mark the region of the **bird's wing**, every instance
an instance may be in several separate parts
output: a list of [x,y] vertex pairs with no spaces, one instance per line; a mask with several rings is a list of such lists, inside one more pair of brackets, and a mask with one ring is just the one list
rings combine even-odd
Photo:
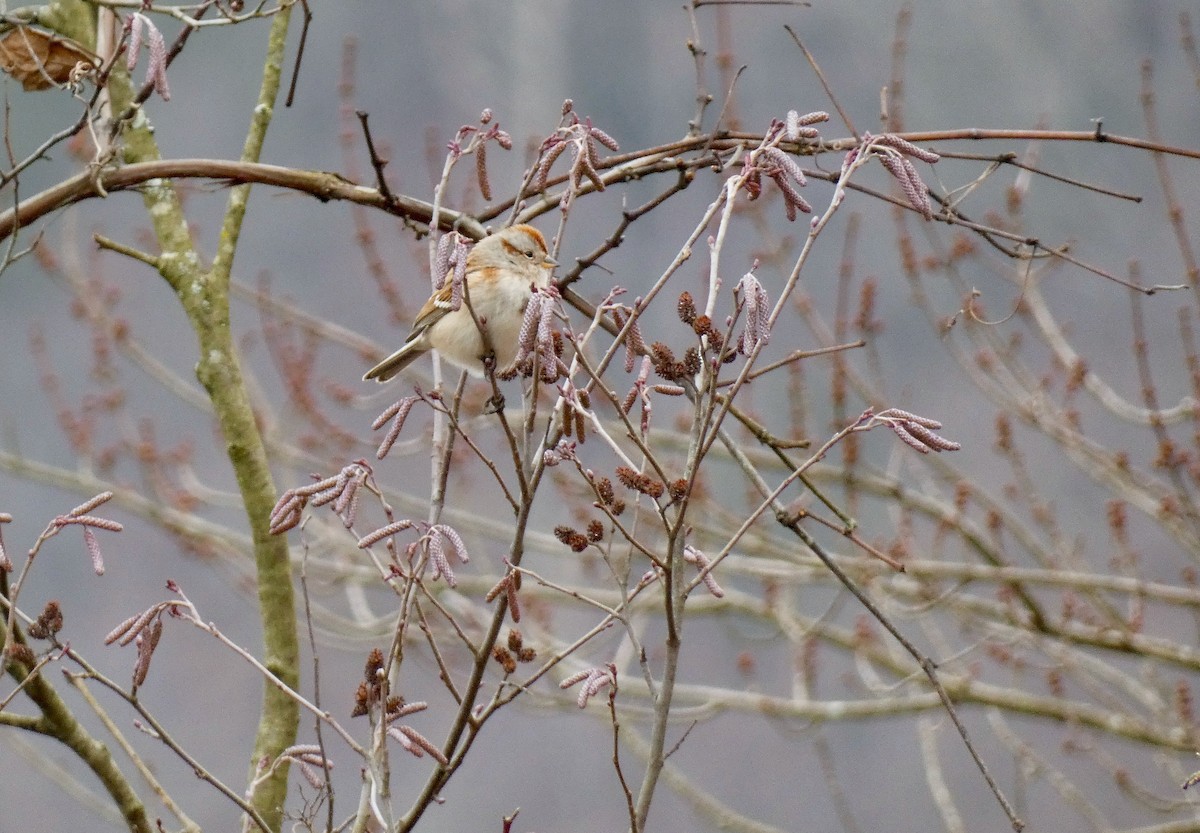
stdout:
[[453,288],[451,283],[447,283],[443,288],[429,298],[418,313],[406,342],[411,341],[433,325],[453,309],[452,302]]

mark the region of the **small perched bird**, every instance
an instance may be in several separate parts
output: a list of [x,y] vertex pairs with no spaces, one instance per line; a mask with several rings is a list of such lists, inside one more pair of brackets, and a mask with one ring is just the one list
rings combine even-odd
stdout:
[[[520,329],[532,288],[547,288],[556,261],[550,257],[542,233],[528,225],[515,225],[483,239],[470,250],[466,266],[466,297],[458,310],[451,309],[452,287],[449,282],[428,300],[421,309],[403,346],[367,372],[363,380],[388,381],[409,364],[432,349],[436,349],[443,358],[477,376],[483,374],[483,359],[492,352],[497,370],[509,367],[517,355]],[[490,352],[472,315],[472,311],[486,329]]]

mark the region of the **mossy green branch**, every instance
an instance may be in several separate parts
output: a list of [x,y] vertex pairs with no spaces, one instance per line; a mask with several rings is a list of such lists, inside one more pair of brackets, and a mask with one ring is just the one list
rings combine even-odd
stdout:
[[[226,213],[218,257],[211,268],[205,269],[193,246],[179,198],[169,180],[151,181],[142,194],[161,250],[158,261],[160,274],[172,285],[197,336],[199,351],[196,374],[212,402],[250,525],[255,557],[265,666],[290,687],[298,686],[299,646],[287,539],[268,534],[268,517],[277,496],[263,440],[253,412],[230,326],[229,273],[250,187],[235,187]],[[264,684],[262,709],[250,764],[251,778],[258,760],[273,760],[295,741],[299,723],[298,705],[272,685]],[[248,133],[243,159],[257,160],[268,127],[278,89],[290,13],[286,8],[274,17],[269,36],[262,87]],[[281,766],[257,788],[251,802],[273,830],[280,830],[287,793],[288,767]],[[122,134],[123,158],[128,163],[152,161],[160,157],[145,115],[139,112]],[[110,84],[114,111],[121,112],[132,102],[133,91],[126,73],[116,72]]]
[[[114,802],[129,830],[135,833],[153,833],[154,827],[147,814],[145,806],[117,764],[106,745],[91,735],[39,670],[31,675],[23,663],[11,661],[4,651],[4,635],[0,632],[0,667],[22,686],[24,695],[37,706],[40,714],[36,716],[17,715],[10,711],[0,712],[0,725],[14,729],[23,729],[54,738],[73,751],[98,779]],[[7,574],[0,570],[0,594],[9,599],[10,593]],[[7,616],[8,609],[0,605],[0,616]],[[17,642],[24,642],[18,633]]]
[[154,827],[146,812],[146,808],[116,764],[107,746],[90,735],[73,715],[70,709],[39,672],[35,677],[26,681],[25,692],[42,712],[33,730],[54,738],[70,748],[97,776],[116,805],[130,831],[137,833],[152,833]]
[[[272,119],[281,80],[291,8],[287,7],[277,15],[271,30],[260,91],[241,157],[242,162],[259,162],[268,127]],[[216,279],[228,283],[251,187],[248,183],[231,187],[213,270]]]
[[[266,667],[291,688],[299,686],[299,649],[296,617],[287,538],[268,534],[269,517],[277,496],[266,453],[237,360],[228,318],[230,273],[250,190],[249,184],[232,187],[215,261],[208,277],[210,291],[222,299],[221,316],[214,321],[213,352],[206,348],[206,338],[201,338],[201,361],[197,372],[219,414],[227,410],[228,420],[221,419],[229,456],[235,468],[253,535]],[[291,13],[290,7],[277,14],[270,29],[259,96],[244,145],[242,161],[258,162],[278,94]],[[273,760],[296,739],[300,715],[296,702],[272,685],[264,683],[263,702],[249,777],[255,776],[255,761],[264,758]],[[274,830],[282,825],[282,811],[287,795],[288,766],[280,766],[256,791],[251,802]]]
[[33,8],[33,20],[38,24],[90,48],[95,49],[98,8],[82,0],[58,0],[43,6]]

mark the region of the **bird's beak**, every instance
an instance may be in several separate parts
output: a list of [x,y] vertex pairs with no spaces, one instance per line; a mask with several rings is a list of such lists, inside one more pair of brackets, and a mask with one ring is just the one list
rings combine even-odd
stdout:
[[544,258],[542,264],[544,266],[553,268],[559,264],[554,258],[547,254]]

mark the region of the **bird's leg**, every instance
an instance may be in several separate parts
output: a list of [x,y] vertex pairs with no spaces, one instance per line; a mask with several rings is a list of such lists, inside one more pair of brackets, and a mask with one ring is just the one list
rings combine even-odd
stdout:
[[505,399],[499,388],[495,377],[496,363],[494,352],[490,351],[481,358],[484,370],[485,377],[492,387],[493,393],[487,402],[484,413],[488,414],[499,413],[504,409]]

